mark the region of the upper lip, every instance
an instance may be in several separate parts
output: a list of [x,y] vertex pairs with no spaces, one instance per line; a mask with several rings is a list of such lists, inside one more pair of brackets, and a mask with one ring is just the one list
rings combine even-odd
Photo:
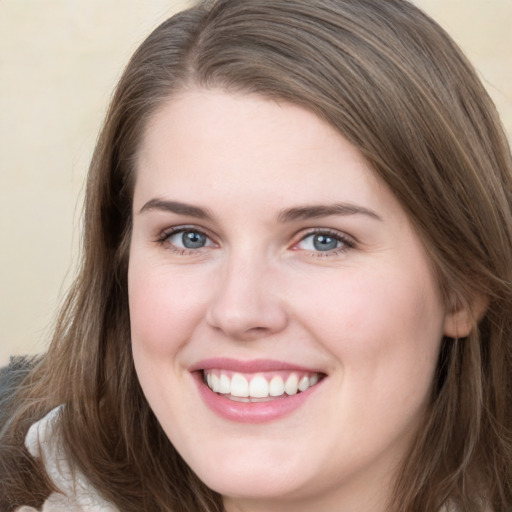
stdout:
[[300,371],[315,373],[326,373],[314,368],[309,368],[301,365],[277,360],[265,359],[241,360],[229,358],[210,358],[199,361],[188,368],[190,372],[213,369],[222,369],[235,372],[246,373],[268,372],[281,370]]

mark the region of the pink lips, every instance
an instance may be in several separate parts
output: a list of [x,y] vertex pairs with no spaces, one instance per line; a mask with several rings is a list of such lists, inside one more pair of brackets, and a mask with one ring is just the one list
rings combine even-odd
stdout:
[[222,418],[239,423],[259,423],[268,422],[279,419],[292,413],[300,407],[315,393],[321,382],[306,390],[292,396],[285,396],[262,402],[241,402],[232,400],[212,391],[203,381],[203,370],[219,369],[246,374],[251,374],[269,372],[289,371],[314,373],[319,371],[275,360],[262,360],[242,361],[226,358],[216,358],[201,361],[188,368],[193,376],[201,396],[208,407]]
[[246,373],[251,373],[275,371],[281,370],[314,372],[319,370],[312,369],[301,366],[294,365],[284,362],[272,360],[260,360],[242,361],[229,358],[214,358],[201,361],[188,368],[192,372],[200,370],[205,370],[217,368],[221,368],[235,372]]

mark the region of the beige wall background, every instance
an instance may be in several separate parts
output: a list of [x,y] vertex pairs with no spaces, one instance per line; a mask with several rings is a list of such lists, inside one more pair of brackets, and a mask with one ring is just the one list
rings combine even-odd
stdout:
[[[71,281],[78,252],[82,189],[89,159],[112,90],[129,56],[152,29],[171,14],[185,7],[190,1],[182,0],[0,0],[0,365],[7,363],[9,355],[41,352],[46,346],[57,307]],[[512,136],[512,0],[416,0],[415,2],[441,23],[462,47],[475,65],[500,111],[508,133]]]

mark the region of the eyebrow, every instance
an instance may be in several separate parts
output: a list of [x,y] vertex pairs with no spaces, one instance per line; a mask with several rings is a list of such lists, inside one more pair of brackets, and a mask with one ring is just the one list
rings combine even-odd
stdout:
[[[382,218],[374,211],[364,207],[348,203],[337,203],[329,205],[314,205],[300,206],[282,210],[278,215],[277,219],[279,223],[283,223],[329,216],[336,215],[340,215],[344,216],[361,214],[382,222]],[[140,209],[139,213],[143,213],[147,211],[156,210],[166,211],[177,214],[189,216],[204,220],[213,220],[213,215],[203,208],[179,201],[165,200],[154,198],[149,201]]]
[[383,219],[374,211],[364,207],[348,203],[336,203],[338,204],[324,205],[311,205],[295,207],[281,211],[278,216],[278,221],[282,223],[290,222],[300,220],[312,219],[322,217],[334,215],[340,215],[344,216],[361,214],[382,222]]
[[140,209],[139,214],[147,211],[156,210],[160,210],[193,217],[205,220],[212,220],[213,217],[207,210],[200,207],[176,201],[166,200],[156,198],[149,201]]

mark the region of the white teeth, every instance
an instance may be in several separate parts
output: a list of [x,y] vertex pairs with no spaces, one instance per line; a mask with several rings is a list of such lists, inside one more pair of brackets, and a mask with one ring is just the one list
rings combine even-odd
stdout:
[[231,387],[230,392],[232,396],[239,397],[249,397],[249,385],[247,379],[241,374],[235,373],[231,380]]
[[214,392],[219,392],[219,387],[220,381],[216,374],[212,374],[211,381],[211,387]]
[[306,376],[305,376],[301,378],[298,384],[298,387],[299,391],[304,391],[310,387],[310,382],[308,377]]
[[224,394],[229,394],[231,390],[231,382],[228,376],[224,374],[221,374],[220,379],[219,387],[219,391],[217,392]]
[[262,376],[255,376],[251,381],[249,387],[249,396],[255,398],[265,398],[269,396],[269,385],[266,379]]
[[271,380],[269,386],[269,395],[275,397],[280,396],[284,394],[285,390],[283,379],[279,376],[274,376]]
[[248,399],[246,401],[250,401],[250,399],[265,399],[271,397],[280,397],[285,394],[291,396],[304,391],[318,383],[320,377],[318,373],[300,376],[296,373],[290,373],[285,382],[281,375],[274,375],[269,382],[263,375],[255,375],[249,379],[244,375],[240,373],[233,373],[230,379],[229,374],[221,370],[209,370],[205,372],[205,382],[212,391],[225,395],[229,395],[234,399]]
[[298,378],[296,374],[292,373],[287,379],[285,383],[285,392],[289,395],[293,395],[297,393],[298,389]]

